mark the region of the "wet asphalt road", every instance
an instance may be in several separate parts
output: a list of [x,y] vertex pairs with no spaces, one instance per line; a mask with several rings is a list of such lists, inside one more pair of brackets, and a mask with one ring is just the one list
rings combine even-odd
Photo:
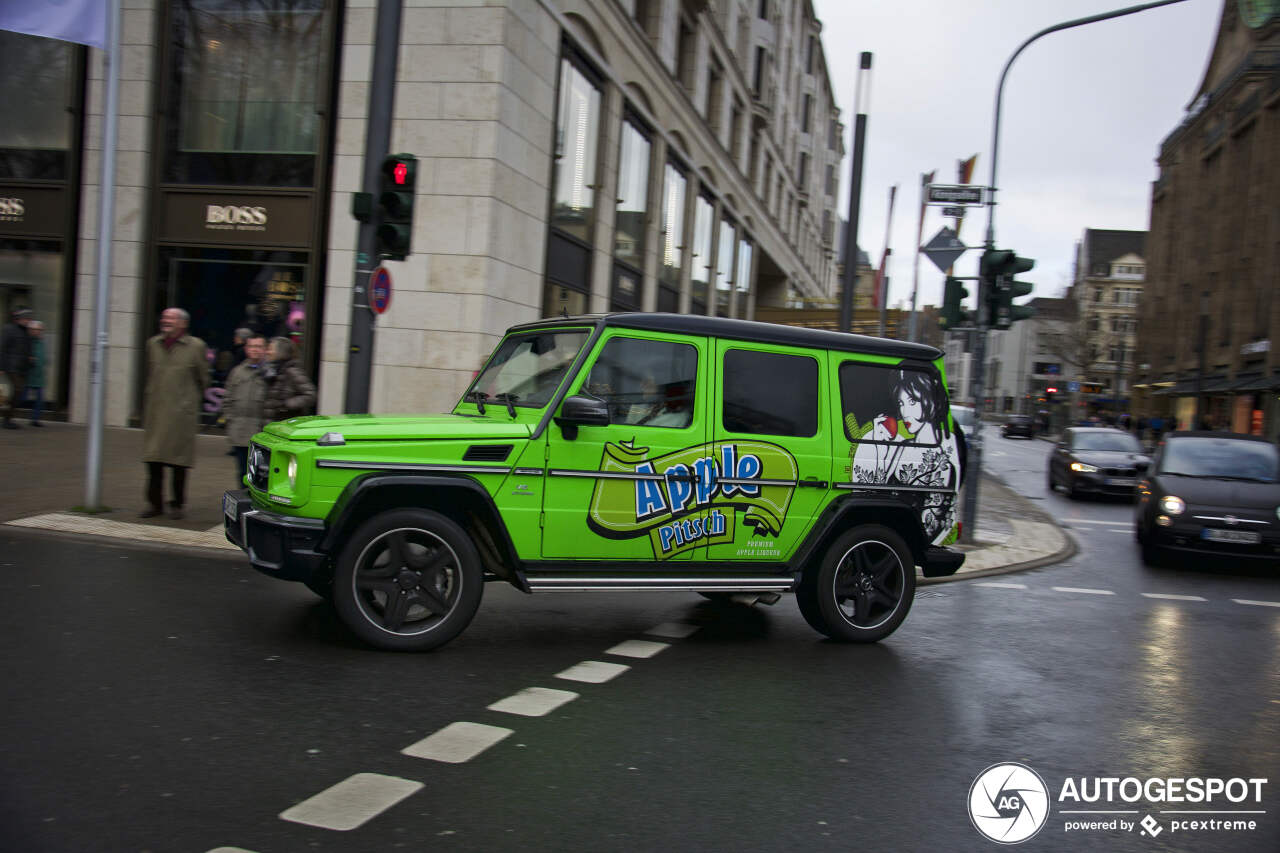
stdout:
[[[524,595],[490,584],[476,621],[459,639],[433,655],[394,655],[361,649],[311,592],[258,575],[235,561],[0,531],[0,651],[9,698],[0,708],[0,850],[207,851],[223,846],[255,851],[515,850],[740,851],[811,850],[998,850],[970,823],[969,786],[989,764],[1018,760],[1037,771],[1050,788],[1049,815],[1041,831],[1020,850],[1280,850],[1280,607],[1238,604],[1233,599],[1280,602],[1280,582],[1271,572],[1223,566],[1152,571],[1142,568],[1127,525],[1133,508],[1121,502],[1074,502],[1044,491],[1045,442],[987,442],[987,467],[1071,525],[1082,549],[1067,563],[1021,574],[928,587],[897,634],[875,647],[848,647],[823,641],[804,623],[789,596],[773,607],[722,607],[681,593]],[[1068,776],[1267,777],[1256,830],[1241,832],[1066,831],[1057,794]],[[362,772],[410,779],[424,787],[349,832],[282,821],[278,813]],[[514,733],[466,763],[448,764],[401,754],[401,750],[458,720],[508,728]],[[530,687],[573,691],[578,697],[542,717],[516,716],[486,707]],[[625,664],[631,668],[605,683],[569,682],[555,675],[584,660]],[[629,639],[667,643],[649,659],[608,653]],[[698,627],[683,640],[646,633],[670,621]],[[1160,809],[1204,807],[1139,804],[1122,807],[1169,822]]]

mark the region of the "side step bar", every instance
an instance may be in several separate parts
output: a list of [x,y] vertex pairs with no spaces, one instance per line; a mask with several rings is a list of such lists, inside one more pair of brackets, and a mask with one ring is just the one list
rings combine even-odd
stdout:
[[543,575],[525,577],[530,591],[589,591],[622,590],[628,591],[657,590],[756,592],[780,592],[791,591],[796,581],[790,577],[762,577],[758,576],[736,577],[714,576],[707,577],[689,576],[676,576],[594,577],[578,575]]

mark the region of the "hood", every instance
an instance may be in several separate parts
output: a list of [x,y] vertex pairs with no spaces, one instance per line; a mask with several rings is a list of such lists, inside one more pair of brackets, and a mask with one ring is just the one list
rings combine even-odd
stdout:
[[1135,467],[1141,470],[1146,468],[1150,463],[1150,457],[1140,453],[1127,451],[1104,451],[1085,450],[1072,452],[1072,457],[1084,463],[1098,467]]
[[1155,478],[1161,493],[1175,495],[1182,498],[1188,505],[1188,509],[1215,508],[1243,510],[1248,509],[1260,512],[1269,520],[1275,520],[1275,510],[1280,504],[1280,483],[1271,483],[1192,477],[1167,474],[1159,474]]
[[330,431],[340,433],[348,443],[362,440],[479,439],[495,438],[514,439],[526,438],[532,433],[533,424],[516,421],[500,421],[450,414],[422,415],[373,415],[352,414],[337,416],[306,416],[268,424],[263,431],[290,440],[314,441]]

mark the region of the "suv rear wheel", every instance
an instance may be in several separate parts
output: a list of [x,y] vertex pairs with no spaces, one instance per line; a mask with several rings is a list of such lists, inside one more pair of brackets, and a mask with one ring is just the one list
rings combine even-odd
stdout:
[[916,581],[914,562],[905,541],[893,530],[882,525],[866,524],[849,530],[833,543],[821,563],[806,570],[797,591],[797,599],[802,614],[814,629],[835,640],[850,642],[875,642],[893,633],[906,616],[913,602]]
[[452,520],[436,512],[418,509],[401,509],[379,514],[361,524],[343,548],[336,563],[332,590],[335,608],[346,625],[363,641],[378,648],[400,651],[423,651],[435,648],[456,637],[472,620],[481,600],[483,577],[478,553],[468,534]]

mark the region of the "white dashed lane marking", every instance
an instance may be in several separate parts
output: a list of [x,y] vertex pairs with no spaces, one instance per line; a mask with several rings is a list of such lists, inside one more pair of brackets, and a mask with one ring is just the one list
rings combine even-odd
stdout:
[[359,773],[280,813],[279,817],[285,820],[331,830],[352,830],[423,788],[423,783],[402,778],[372,773]]
[[1255,606],[1280,607],[1280,602],[1250,600],[1232,599],[1233,602],[1243,605]]
[[1077,524],[1113,526],[1132,527],[1133,523],[1128,521],[1123,522],[1115,521],[1098,520],[1077,518],[1065,518],[1065,522],[1073,525]]
[[242,848],[236,847],[224,847],[213,848],[205,853],[254,853],[256,852]]
[[458,764],[465,763],[513,733],[512,729],[469,722],[455,722],[402,750],[402,754],[413,757]]
[[1019,589],[1023,590],[1027,589],[1027,585],[1015,583],[993,582],[981,582],[976,584],[978,586],[1011,589]]
[[1054,586],[1053,590],[1059,592],[1079,594],[1104,595],[1115,595],[1114,591],[1088,588],[1060,587]]
[[588,683],[603,683],[611,680],[629,669],[627,665],[596,661],[585,661],[558,673],[555,677],[566,680]]
[[577,698],[579,694],[569,691],[537,687],[530,687],[488,706],[489,710],[531,717],[541,717]]
[[606,654],[634,658],[649,658],[669,647],[670,644],[643,640],[627,640],[606,650]]
[[672,622],[664,622],[644,632],[649,635],[674,639],[681,639],[686,638],[699,630],[700,626],[688,623]]
[[1204,602],[1208,600],[1202,596],[1159,593],[1147,593],[1145,592],[1140,594],[1145,597],[1156,599]]

